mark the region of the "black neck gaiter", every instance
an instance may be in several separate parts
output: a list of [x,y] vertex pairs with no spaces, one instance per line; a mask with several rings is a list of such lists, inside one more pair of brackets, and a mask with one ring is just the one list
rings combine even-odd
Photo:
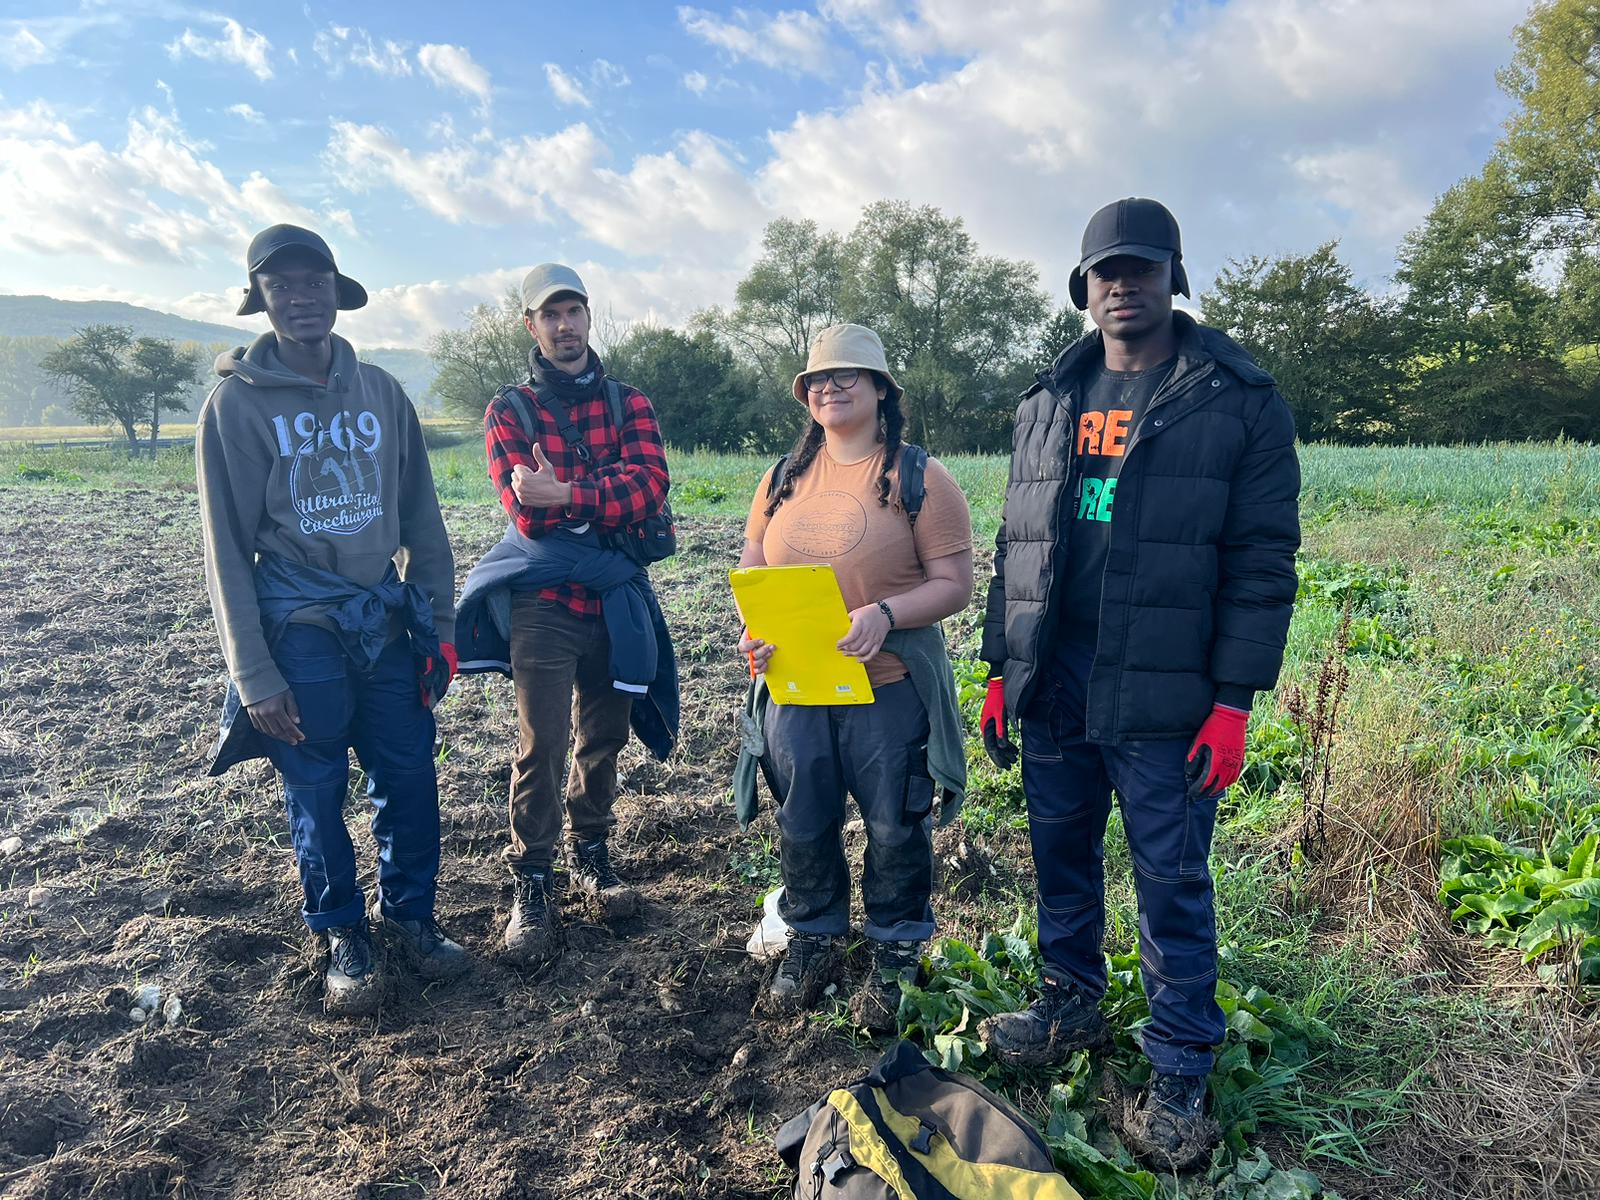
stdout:
[[558,368],[542,355],[536,345],[529,350],[530,376],[536,392],[552,392],[566,402],[569,408],[576,403],[589,400],[599,392],[604,380],[604,365],[591,348],[588,353],[587,365],[581,373],[575,375]]

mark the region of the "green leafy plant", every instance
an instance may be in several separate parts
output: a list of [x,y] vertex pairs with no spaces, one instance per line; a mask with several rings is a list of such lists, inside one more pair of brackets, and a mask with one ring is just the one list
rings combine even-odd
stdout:
[[1600,983],[1600,832],[1589,832],[1577,845],[1564,849],[1558,844],[1547,847],[1539,856],[1511,847],[1488,835],[1476,834],[1444,841],[1440,901],[1453,906],[1451,916],[1492,944],[1520,949],[1525,964],[1538,963],[1541,974],[1552,978],[1567,969],[1582,983]]
[[728,490],[720,484],[710,480],[697,478],[675,485],[673,489],[677,498],[686,501],[697,501],[709,503],[719,503],[727,499],[729,495]]
[[[1088,1196],[1151,1200],[1158,1194],[1159,1177],[1141,1168],[1114,1135],[1099,1103],[1095,1063],[1085,1051],[1073,1055],[1059,1072],[1017,1071],[996,1061],[977,1035],[984,1018],[1025,1007],[1038,985],[1039,965],[1036,947],[1021,915],[1009,931],[987,935],[980,950],[952,937],[940,940],[925,963],[926,984],[904,987],[900,1015],[903,1036],[921,1045],[932,1062],[985,1080],[1003,1090],[1034,1090],[1048,1078],[1048,1110],[1040,1115],[1041,1127],[1059,1166]],[[1304,1172],[1276,1173],[1262,1150],[1252,1154],[1245,1138],[1266,1121],[1325,1136],[1320,1114],[1336,1106],[1305,1095],[1299,1076],[1314,1059],[1316,1045],[1332,1041],[1332,1031],[1312,1012],[1300,1012],[1261,990],[1219,982],[1216,995],[1227,1024],[1228,1034],[1210,1081],[1212,1113],[1226,1131],[1210,1175],[1217,1194],[1239,1197],[1321,1195],[1320,1190],[1297,1192],[1298,1180],[1276,1180],[1278,1173],[1316,1181]],[[1134,1086],[1147,1081],[1149,1066],[1137,1044],[1138,1032],[1150,1021],[1136,953],[1112,956],[1103,1010],[1114,1031],[1115,1044],[1105,1066]],[[1367,1162],[1359,1149],[1330,1138],[1323,1152],[1341,1160]],[[1270,1179],[1273,1192],[1247,1190]]]

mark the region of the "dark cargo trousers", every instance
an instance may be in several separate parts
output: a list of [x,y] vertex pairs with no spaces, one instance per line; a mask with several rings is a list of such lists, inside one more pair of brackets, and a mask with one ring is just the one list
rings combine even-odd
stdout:
[[[606,838],[614,824],[613,809],[617,786],[616,759],[629,737],[632,694],[614,688],[610,666],[610,641],[604,619],[573,614],[564,604],[538,599],[536,591],[513,592],[510,652],[519,727],[518,744],[510,781],[510,843],[506,857],[513,869],[549,869],[562,829],[564,806],[572,842]],[[564,795],[560,789],[570,744],[573,757]]]
[[1213,1047],[1225,1038],[1224,1017],[1216,1002],[1217,954],[1213,886],[1207,863],[1216,812],[1216,800],[1190,800],[1184,771],[1189,740],[1132,741],[1109,747],[1085,743],[1085,697],[1094,649],[1065,645],[1058,647],[1039,695],[1021,717],[1022,775],[1038,884],[1038,940],[1044,962],[1067,975],[1090,996],[1100,998],[1108,988],[1102,943],[1105,921],[1103,851],[1113,789],[1117,794],[1133,863],[1138,904],[1141,968],[1151,1019],[1140,1040],[1156,1071],[1178,1075],[1205,1075],[1213,1067]]
[[295,696],[304,740],[295,745],[264,737],[270,759],[281,775],[290,831],[303,893],[302,919],[313,932],[350,925],[362,917],[366,903],[358,883],[355,852],[342,815],[349,788],[349,752],[352,746],[369,778],[368,795],[373,808],[371,831],[379,851],[377,878],[380,902],[385,913],[400,920],[421,920],[433,917],[440,855],[440,821],[433,749],[436,720],[423,705],[409,639],[403,636],[389,642],[369,675],[357,670],[332,632],[310,624],[291,624],[272,649],[273,658]]
[[875,702],[865,706],[809,706],[768,704],[765,723],[768,764],[781,799],[777,817],[781,835],[780,856],[784,887],[779,913],[797,932],[833,936],[849,932],[850,875],[841,840],[848,794],[855,796],[868,834],[862,888],[867,937],[880,941],[928,939],[935,929],[930,900],[932,881],[931,811],[934,787],[926,765],[930,721],[920,698],[909,678],[875,689]]

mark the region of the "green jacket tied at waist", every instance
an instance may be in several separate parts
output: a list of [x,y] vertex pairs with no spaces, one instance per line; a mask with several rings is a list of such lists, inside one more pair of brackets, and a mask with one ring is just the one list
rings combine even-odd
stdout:
[[[942,825],[953,819],[964,799],[967,775],[963,733],[954,680],[942,630],[938,626],[890,631],[881,649],[902,659],[929,717],[928,770],[938,789],[941,802],[938,821]],[[758,772],[765,773],[764,759],[766,752],[764,728],[767,688],[763,675],[751,681],[741,718],[741,746],[733,777],[733,796],[740,828],[746,830],[756,814],[758,805],[757,782]],[[767,776],[768,788],[776,794],[771,775]]]

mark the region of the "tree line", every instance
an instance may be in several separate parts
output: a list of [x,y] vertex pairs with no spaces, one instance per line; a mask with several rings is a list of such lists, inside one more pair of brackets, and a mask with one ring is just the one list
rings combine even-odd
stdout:
[[[1484,169],[1447,190],[1397,249],[1395,274],[1382,288],[1362,286],[1332,241],[1304,253],[1231,258],[1197,301],[1201,319],[1237,338],[1278,381],[1304,439],[1352,443],[1437,442],[1600,437],[1600,120],[1600,6],[1592,0],[1546,0],[1516,29],[1513,59],[1498,79],[1516,107]],[[940,452],[1004,450],[1018,394],[1085,326],[1071,306],[1053,311],[1034,264],[983,255],[962,221],[933,208],[886,200],[868,206],[850,234],[826,233],[810,220],[779,219],[766,226],[759,257],[737,286],[732,304],[698,312],[680,329],[640,325],[599,337],[609,370],[651,395],[669,440],[680,446],[771,452],[790,442],[804,418],[788,391],[818,329],[844,319],[872,326],[883,338],[891,366],[906,390],[908,436]],[[497,387],[525,376],[528,338],[515,293],[472,312],[467,328],[438,335],[430,347],[440,370],[434,390],[447,409],[477,417]]]

